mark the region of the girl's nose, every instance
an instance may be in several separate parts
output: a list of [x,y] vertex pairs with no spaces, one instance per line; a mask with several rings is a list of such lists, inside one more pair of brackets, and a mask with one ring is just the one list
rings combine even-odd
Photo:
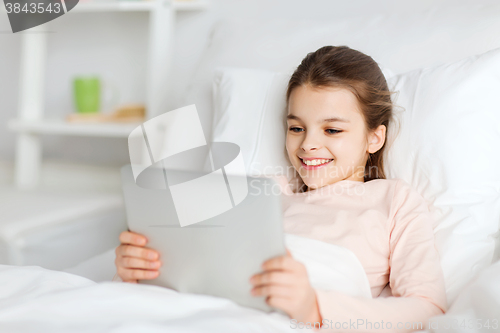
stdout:
[[301,148],[304,152],[313,151],[317,150],[320,148],[320,144],[311,137],[309,136],[307,137],[306,137],[302,143]]

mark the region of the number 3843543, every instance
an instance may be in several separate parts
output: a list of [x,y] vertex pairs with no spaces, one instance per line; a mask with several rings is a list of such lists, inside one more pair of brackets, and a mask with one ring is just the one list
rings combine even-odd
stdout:
[[20,13],[27,14],[32,13],[30,14],[52,13],[59,14],[62,10],[61,3],[54,3],[48,2],[50,3],[9,3],[5,3],[5,7],[8,14],[12,13],[16,14]]

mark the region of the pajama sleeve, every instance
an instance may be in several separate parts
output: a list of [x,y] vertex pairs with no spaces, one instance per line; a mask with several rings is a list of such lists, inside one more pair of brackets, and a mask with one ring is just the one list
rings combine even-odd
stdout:
[[389,260],[390,272],[389,281],[393,296],[385,298],[381,297],[370,299],[349,296],[339,291],[325,291],[316,289],[317,300],[323,321],[322,331],[343,332],[410,332],[427,328],[429,318],[444,313],[447,309],[447,302],[443,274],[439,256],[435,246],[432,220],[428,206],[424,198],[408,184],[402,180],[398,180],[395,186],[390,212],[389,229],[388,227],[390,254]]

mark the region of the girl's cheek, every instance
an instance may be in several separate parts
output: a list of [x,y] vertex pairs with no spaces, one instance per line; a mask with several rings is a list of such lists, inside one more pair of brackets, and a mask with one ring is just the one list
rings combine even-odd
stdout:
[[285,146],[287,152],[290,158],[294,153],[294,146],[293,142],[291,138],[287,138]]

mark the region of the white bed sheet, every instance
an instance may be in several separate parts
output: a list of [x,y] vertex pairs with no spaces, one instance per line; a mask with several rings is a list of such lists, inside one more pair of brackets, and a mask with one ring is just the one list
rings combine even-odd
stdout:
[[[99,283],[78,275],[45,269],[37,266],[14,266],[0,265],[0,332],[34,332],[166,332],[291,332],[289,319],[278,313],[266,314],[256,310],[239,306],[231,301],[215,297],[191,294],[181,294],[165,288],[147,285],[110,282],[114,271],[114,251],[108,251],[71,269],[74,273],[97,276],[109,280]],[[500,260],[476,276],[460,294],[445,315],[437,316],[431,319],[433,326],[424,332],[430,333],[455,332],[499,332],[500,310]],[[295,257],[305,263],[313,285],[345,291],[352,294],[359,292],[366,295],[367,275],[359,275],[360,262],[351,259],[347,249],[316,241],[287,236],[287,246]],[[308,257],[322,249],[324,257],[314,260]],[[327,283],[333,279],[337,284]],[[337,270],[328,270],[329,265]],[[478,329],[479,322],[483,327]]]
[[[0,265],[0,331],[25,332],[129,332],[133,331],[151,332],[296,332],[290,326],[290,319],[286,316],[276,312],[268,314],[249,308],[240,306],[229,300],[211,296],[181,293],[165,288],[149,285],[105,281],[99,283],[78,275],[45,269],[37,266],[16,266]],[[286,241],[287,246],[294,257],[305,264],[313,287],[329,290],[338,290],[354,296],[371,298],[369,283],[361,264],[353,252],[343,247],[287,234]],[[113,255],[112,251],[108,251],[97,257],[94,262],[110,266]],[[89,261],[72,270],[88,274],[92,267],[93,262]],[[106,276],[114,271],[105,266]],[[94,273],[99,268],[93,267]]]

